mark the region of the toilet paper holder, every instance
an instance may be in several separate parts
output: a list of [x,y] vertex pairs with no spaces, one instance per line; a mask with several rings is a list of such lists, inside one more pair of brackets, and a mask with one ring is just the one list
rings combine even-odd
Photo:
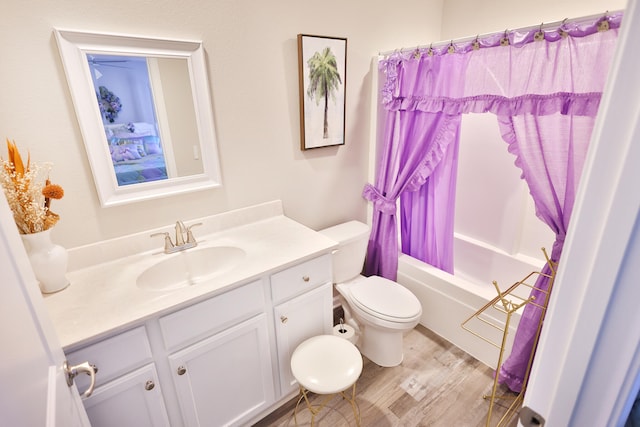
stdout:
[[343,318],[340,318],[339,320],[339,324],[340,326],[338,330],[339,333],[343,334],[347,332],[348,331],[346,327],[345,329],[344,322]]
[[333,335],[344,339],[351,342],[352,344],[356,344],[358,337],[354,328],[348,324],[345,324],[343,319],[340,319],[340,323],[335,325],[333,328]]

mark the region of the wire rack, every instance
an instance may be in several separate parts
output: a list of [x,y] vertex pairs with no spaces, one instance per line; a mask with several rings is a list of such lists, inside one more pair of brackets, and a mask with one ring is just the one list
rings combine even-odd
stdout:
[[[499,349],[499,354],[491,394],[482,396],[485,400],[489,400],[489,407],[485,426],[490,427],[495,404],[499,399],[511,404],[495,426],[499,427],[506,425],[517,412],[523,399],[532,363],[554,281],[557,268],[557,263],[552,262],[544,248],[541,248],[550,270],[549,274],[538,271],[531,272],[521,280],[515,283],[502,292],[496,280],[492,282],[497,292],[497,296],[461,323],[462,328],[495,347]],[[526,305],[531,305],[540,310],[539,320],[521,391],[516,396],[512,393],[498,393],[498,375],[504,359],[504,354],[508,340],[509,328],[514,314]],[[535,284],[540,276],[548,277],[548,285],[546,289],[536,288]],[[542,295],[537,299],[531,295],[535,289]]]

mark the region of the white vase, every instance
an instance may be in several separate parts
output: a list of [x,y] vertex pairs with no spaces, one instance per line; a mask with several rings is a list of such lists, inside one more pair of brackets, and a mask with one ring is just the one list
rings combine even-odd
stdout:
[[57,292],[65,288],[69,285],[69,281],[66,276],[68,261],[68,254],[65,248],[52,242],[50,233],[51,229],[35,233],[21,235],[24,244],[33,270],[38,281],[42,293],[45,294]]

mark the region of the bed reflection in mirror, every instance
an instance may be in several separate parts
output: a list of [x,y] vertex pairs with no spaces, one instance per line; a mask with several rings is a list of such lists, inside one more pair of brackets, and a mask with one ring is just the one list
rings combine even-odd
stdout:
[[[118,186],[123,186],[203,173],[203,165],[199,155],[199,145],[187,142],[180,146],[179,141],[198,141],[197,125],[191,96],[192,92],[187,61],[182,58],[173,58],[95,54],[86,55],[114,171]],[[171,137],[179,134],[179,138]]]

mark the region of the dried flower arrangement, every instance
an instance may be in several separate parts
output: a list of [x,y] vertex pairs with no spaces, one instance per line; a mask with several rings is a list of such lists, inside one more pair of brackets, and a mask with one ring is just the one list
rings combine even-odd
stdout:
[[21,234],[29,234],[44,231],[54,226],[60,217],[50,210],[51,199],[61,199],[65,193],[61,186],[51,183],[48,177],[51,167],[51,163],[31,163],[29,156],[25,165],[15,143],[7,139],[8,160],[0,158],[0,183],[4,191],[9,205],[13,212],[15,222]]

